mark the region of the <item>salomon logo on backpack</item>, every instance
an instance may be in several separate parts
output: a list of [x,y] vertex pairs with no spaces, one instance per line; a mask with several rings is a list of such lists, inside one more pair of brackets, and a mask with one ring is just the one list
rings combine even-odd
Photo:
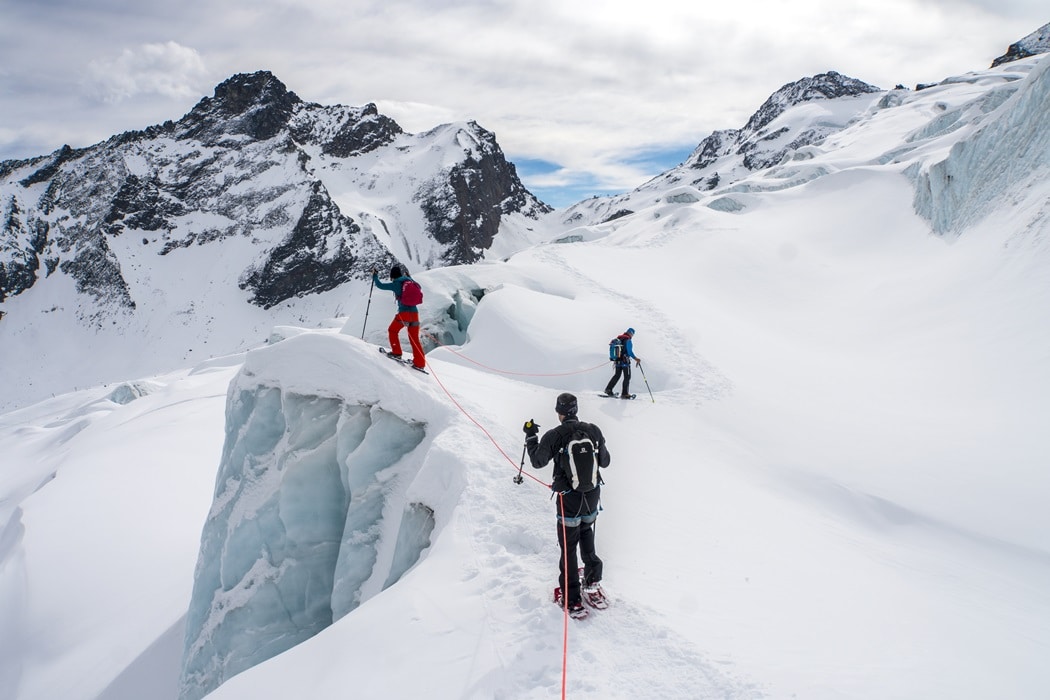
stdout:
[[409,279],[403,283],[402,287],[400,300],[402,305],[407,306],[417,306],[423,302],[423,294],[420,285],[413,280]]
[[577,428],[573,433],[568,444],[565,449],[568,459],[568,472],[573,490],[580,492],[588,492],[594,489],[599,483],[597,447],[594,442],[584,430]]

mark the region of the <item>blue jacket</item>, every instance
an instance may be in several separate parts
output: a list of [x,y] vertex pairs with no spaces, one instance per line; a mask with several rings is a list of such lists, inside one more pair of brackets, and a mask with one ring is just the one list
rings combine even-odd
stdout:
[[[631,337],[623,338],[623,351],[620,357],[616,362],[616,366],[623,367],[630,367],[630,359],[638,359],[633,352],[633,341]],[[625,336],[629,334],[621,334]]]
[[418,312],[418,306],[406,306],[401,303],[401,292],[404,282],[412,278],[408,276],[404,275],[386,283],[380,281],[377,275],[373,273],[373,283],[382,290],[394,292],[398,305],[398,313],[405,312]]

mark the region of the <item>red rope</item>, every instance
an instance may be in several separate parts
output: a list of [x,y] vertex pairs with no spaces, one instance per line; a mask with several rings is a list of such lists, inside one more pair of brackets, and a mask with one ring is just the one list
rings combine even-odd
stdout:
[[[451,401],[466,417],[484,433],[496,448],[511,465],[515,467],[514,461],[500,446],[488,430],[467,411],[454,397],[434,371],[433,364],[428,363],[428,371]],[[568,597],[566,588],[562,586],[563,620],[563,647],[562,670],[561,699],[565,700],[566,696],[568,636]],[[562,514],[561,522],[562,534],[563,574],[562,578],[566,587],[568,583],[567,574],[568,561],[567,552],[567,531],[564,521],[564,514],[563,495],[558,493],[559,510]],[[530,473],[523,473],[519,468],[519,472],[550,489],[551,485],[539,479]]]
[[566,698],[568,632],[569,613],[568,608],[568,559],[567,552],[568,548],[567,533],[564,516],[563,494],[559,493],[558,497],[561,516],[563,562],[562,567],[562,587],[561,591],[563,606],[563,649],[561,694],[562,700]]
[[485,369],[502,374],[521,376],[550,377],[575,375],[593,371],[606,366],[607,362],[589,368],[565,372],[553,373],[537,373],[519,372],[499,369],[483,364],[452,349],[452,347],[441,343],[439,339],[430,332],[425,333],[432,338],[436,345],[467,361]]
[[[495,439],[488,430],[467,411],[463,407],[454,397],[435,372],[432,364],[428,364],[428,370],[444,392],[458,409],[475,425],[485,434],[495,447],[512,466],[517,469],[519,465],[515,464],[512,458],[503,450]],[[552,485],[542,481],[530,473],[521,472],[526,476],[549,489]]]

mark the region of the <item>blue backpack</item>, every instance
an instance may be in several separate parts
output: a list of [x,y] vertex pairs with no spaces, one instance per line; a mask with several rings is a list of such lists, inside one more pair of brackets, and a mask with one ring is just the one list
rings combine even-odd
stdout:
[[625,341],[631,337],[626,334],[621,334],[611,340],[609,344],[609,361],[618,361],[623,357],[625,346]]

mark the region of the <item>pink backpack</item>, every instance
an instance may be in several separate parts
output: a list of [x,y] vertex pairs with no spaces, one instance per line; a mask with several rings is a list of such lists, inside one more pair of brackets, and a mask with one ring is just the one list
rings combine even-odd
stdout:
[[423,294],[420,285],[413,280],[409,279],[403,283],[400,299],[400,303],[405,306],[415,306],[420,305],[423,301]]

